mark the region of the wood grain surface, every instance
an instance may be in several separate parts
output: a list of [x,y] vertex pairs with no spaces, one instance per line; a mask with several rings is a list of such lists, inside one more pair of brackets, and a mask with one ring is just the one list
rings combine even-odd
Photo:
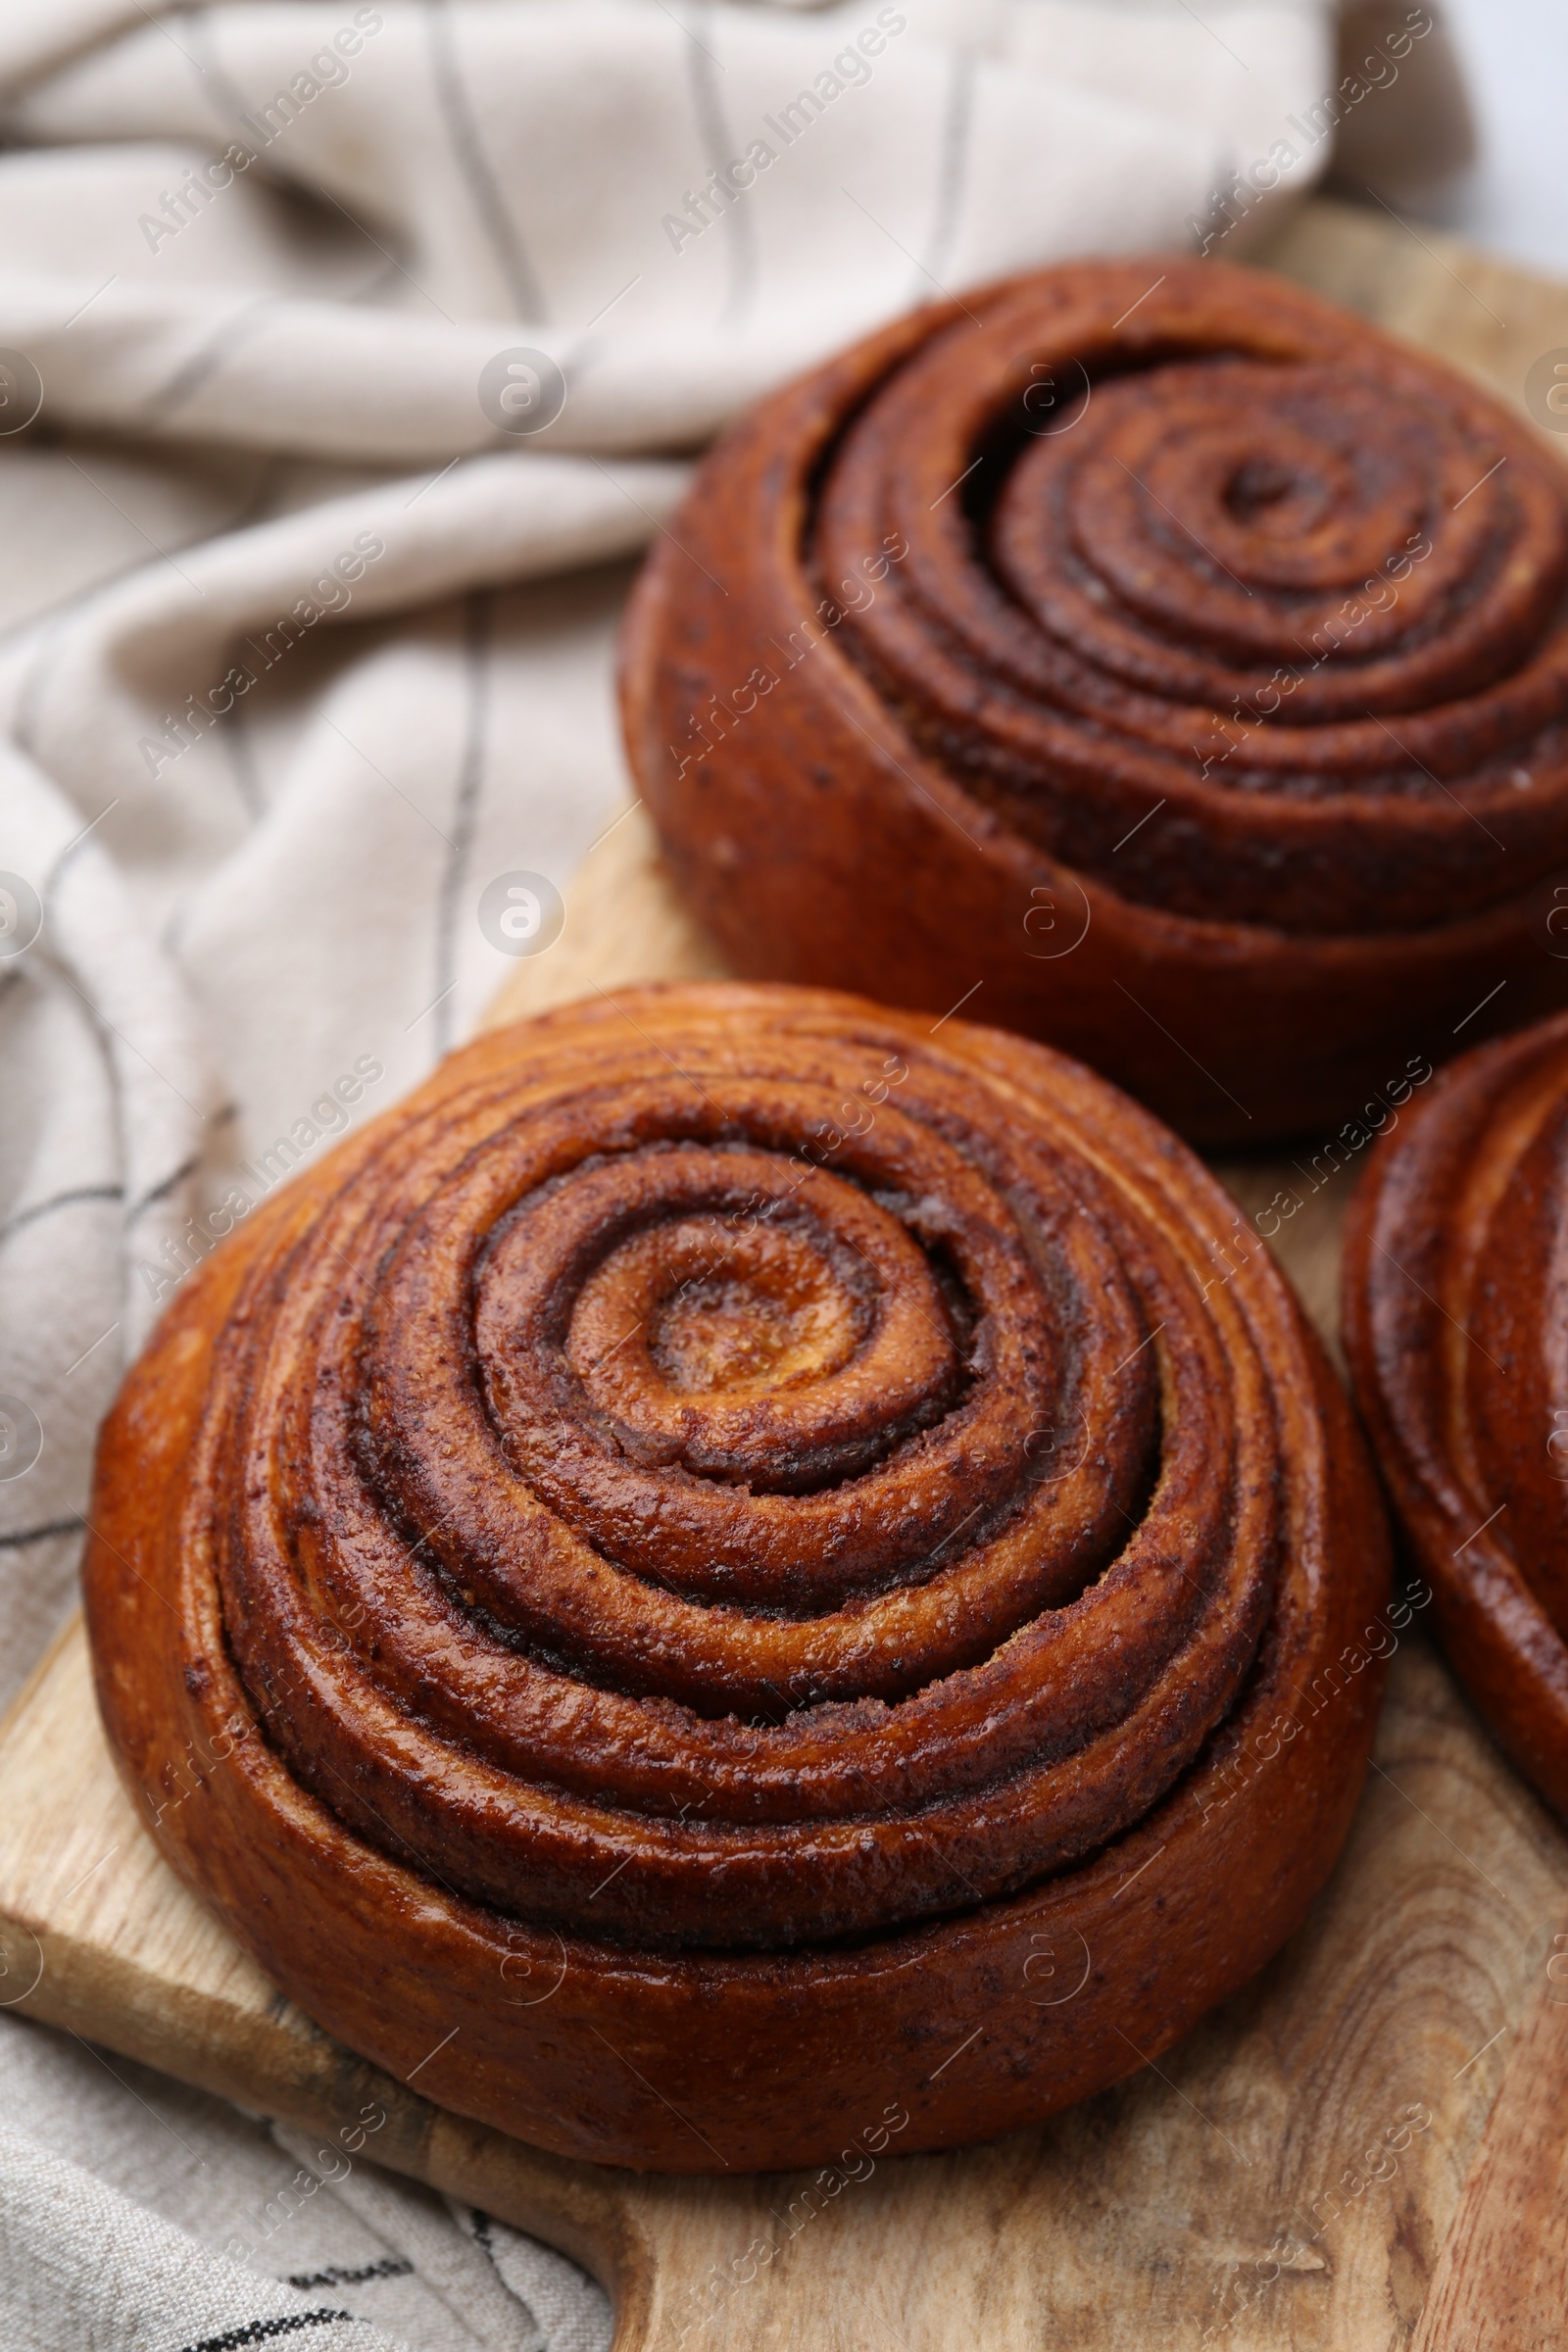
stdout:
[[[589,2265],[616,2300],[618,2352],[634,2347],[924,2352],[1128,2352],[1156,2343],[1327,2352],[1557,2345],[1568,2299],[1568,1838],[1503,1765],[1424,1640],[1418,1590],[1377,1639],[1396,1644],[1372,1776],[1346,1854],[1307,1925],[1259,1979],[1160,2062],[1039,2131],[946,2157],[860,2156],[808,2177],[716,2180],[629,2176],[551,2158],[442,2110],[438,2052],[411,2085],[390,2081],[332,2042],[277,1993],[167,1870],[112,1769],[98,1726],[80,1626],[68,1628],[0,1731],[0,2002],[322,2135],[323,2167],[373,2160],[540,2232]],[[1568,340],[1568,296],[1431,236],[1348,208],[1315,203],[1295,217],[1270,260],[1468,368],[1515,400],[1530,361]],[[639,978],[710,976],[722,968],[673,900],[641,812],[633,808],[599,842],[569,894],[566,929],[549,955],[519,963],[492,1016],[506,1019]],[[1261,1224],[1334,1346],[1339,1221],[1356,1171],[1355,1152],[1308,1150],[1286,1161],[1225,1164],[1249,1248]]]

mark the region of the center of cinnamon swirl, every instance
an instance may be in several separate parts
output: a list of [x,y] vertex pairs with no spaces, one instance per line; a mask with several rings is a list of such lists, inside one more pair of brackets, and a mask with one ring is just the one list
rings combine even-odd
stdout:
[[723,1393],[735,1401],[838,1373],[863,1339],[874,1317],[872,1286],[855,1267],[837,1268],[824,1257],[822,1240],[796,1229],[732,1230],[723,1217],[687,1218],[637,1236],[612,1255],[585,1287],[572,1320],[567,1355],[584,1380],[615,1395],[623,1378],[615,1368],[623,1345],[645,1331],[644,1361],[671,1392]]
[[1276,529],[1282,518],[1277,512],[1300,488],[1290,472],[1267,456],[1247,458],[1233,470],[1224,490],[1224,502],[1235,519],[1245,524],[1256,523],[1265,514]]
[[[669,1468],[767,1494],[818,1493],[859,1473],[943,1415],[962,1386],[963,1370],[945,1295],[924,1250],[906,1226],[854,1183],[766,1150],[690,1144],[636,1153],[586,1169],[521,1206],[488,1260],[478,1318],[479,1350],[516,1456],[552,1484],[571,1478],[550,1414],[579,1398],[596,1441],[596,1462]],[[558,1363],[547,1413],[521,1367],[552,1325],[562,1334],[536,1361]]]

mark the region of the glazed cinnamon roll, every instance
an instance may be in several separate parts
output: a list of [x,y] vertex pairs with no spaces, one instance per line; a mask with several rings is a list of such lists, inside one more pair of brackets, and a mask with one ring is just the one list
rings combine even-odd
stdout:
[[1561,1816],[1568,1815],[1568,1026],[1562,1015],[1455,1061],[1376,1149],[1351,1207],[1344,1273],[1344,1329],[1357,1394],[1398,1517],[1436,1598],[1435,1619],[1452,1663],[1502,1748]]
[[684,2171],[822,2161],[896,2108],[901,2150],[992,2135],[1133,2070],[1256,1969],[1298,1923],[1344,1838],[1365,1765],[1379,1670],[1323,1681],[1383,1603],[1387,1556],[1378,1504],[1348,1410],[1283,1280],[1200,1165],[1145,1113],[1073,1062],[1001,1034],[808,991],[721,985],[633,991],[489,1036],[252,1216],[186,1287],[128,1381],[103,1438],[86,1585],[101,1701],[122,1768],[170,1858],[286,1993],[346,2042],[446,2104],[566,2154]]
[[1543,928],[1552,876],[1568,859],[1568,481],[1523,424],[1469,382],[1322,300],[1260,271],[1160,258],[1063,267],[904,318],[756,408],[711,455],[642,574],[623,638],[623,713],[631,763],[686,897],[743,973],[858,987],[940,1011],[982,984],[975,1011],[1083,1055],[1200,1141],[1252,1142],[1337,1123],[1412,1052],[1436,1056],[1480,998],[1491,997],[1465,1040],[1562,1004],[1568,983]]

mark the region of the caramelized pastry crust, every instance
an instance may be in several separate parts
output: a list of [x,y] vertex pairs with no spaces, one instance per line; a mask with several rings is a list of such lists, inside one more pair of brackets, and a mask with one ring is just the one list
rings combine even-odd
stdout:
[[940,1011],[983,981],[977,1011],[1084,1055],[1197,1139],[1249,1142],[1334,1124],[1416,1049],[1430,1053],[1504,975],[1481,1021],[1514,1024],[1568,995],[1568,967],[1548,954],[1549,878],[1568,860],[1568,484],[1523,424],[1467,381],[1333,306],[1261,271],[1164,258],[1062,267],[903,319],[756,408],[713,453],[644,570],[625,631],[623,700],[631,763],[687,896],[742,972],[860,987]]
[[1344,1329],[1358,1398],[1399,1518],[1436,1597],[1436,1621],[1453,1665],[1501,1746],[1558,1813],[1568,1819],[1568,1016],[1476,1051],[1446,1069],[1375,1151],[1352,1206],[1344,1275]]
[[105,1430],[86,1580],[102,1704],[121,1762],[173,1863],[310,2015],[400,2076],[442,2042],[421,2090],[563,2153],[676,2169],[771,2168],[834,2156],[857,2121],[902,2103],[911,2148],[988,2135],[1043,2115],[1153,2056],[1290,1934],[1340,1847],[1365,1766],[1378,1671],[1321,1681],[1384,1599],[1382,1520],[1348,1413],[1282,1279],[1186,1149],[1106,1084],[1047,1050],[986,1030],[787,987],[633,990],[486,1038],[252,1216],[180,1294]]

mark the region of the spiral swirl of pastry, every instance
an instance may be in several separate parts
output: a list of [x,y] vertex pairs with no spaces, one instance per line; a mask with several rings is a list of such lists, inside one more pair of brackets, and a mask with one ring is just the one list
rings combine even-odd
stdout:
[[1353,1204],[1344,1272],[1346,1344],[1362,1408],[1399,1516],[1436,1597],[1436,1620],[1452,1662],[1500,1744],[1558,1813],[1568,1819],[1568,1018],[1560,1017],[1468,1054],[1446,1070],[1377,1149]]
[[[1408,1004],[1434,974],[1458,1018],[1479,956],[1495,979],[1521,957],[1541,1006],[1564,993],[1530,894],[1568,855],[1568,483],[1521,423],[1461,378],[1320,300],[1258,272],[1170,261],[1063,267],[904,320],[760,407],[712,456],[644,578],[626,639],[626,722],[633,763],[680,875],[740,970],[879,987],[940,1009],[985,972],[988,1014],[1081,1052],[1193,1132],[1218,1140],[1339,1117],[1415,1044]],[[1495,1021],[1529,1014],[1519,971]],[[1272,1000],[1237,1015],[1238,976]]]
[[[1262,1840],[1255,1784],[1223,1780],[1228,1747],[1375,1591],[1383,1560],[1374,1505],[1353,1531],[1326,1522],[1326,1494],[1366,1473],[1290,1298],[1196,1162],[1110,1089],[1035,1046],[802,991],[727,988],[641,992],[529,1024],[455,1056],[421,1093],[259,1211],[176,1306],[127,1389],[105,1446],[90,1584],[105,1706],[135,1783],[194,1708],[256,1726],[262,1739],[207,1784],[211,1807],[161,1816],[178,1860],[301,2002],[360,2047],[384,2048],[259,1898],[230,1805],[278,1847],[301,1820],[296,1908],[343,1872],[400,1887],[398,1910],[499,1923],[580,1971],[641,1971],[645,2025],[660,1982],[693,1991],[709,1964],[809,1986],[881,1938],[957,1940],[1096,1870],[1115,1885],[1155,1845],[1178,1853],[1225,1798]],[[1369,1684],[1319,1756],[1304,1736],[1294,1764],[1320,1810],[1287,1865],[1270,1846],[1253,1942],[1283,1934],[1331,1859],[1363,1765]],[[183,1632],[154,1624],[162,1669],[122,1630],[153,1591],[168,1595]],[[1191,1867],[1204,1884],[1238,1857],[1212,1826]],[[1206,1984],[1202,1968],[1160,1993],[1161,2033]],[[800,2123],[751,2121],[774,2153]]]

